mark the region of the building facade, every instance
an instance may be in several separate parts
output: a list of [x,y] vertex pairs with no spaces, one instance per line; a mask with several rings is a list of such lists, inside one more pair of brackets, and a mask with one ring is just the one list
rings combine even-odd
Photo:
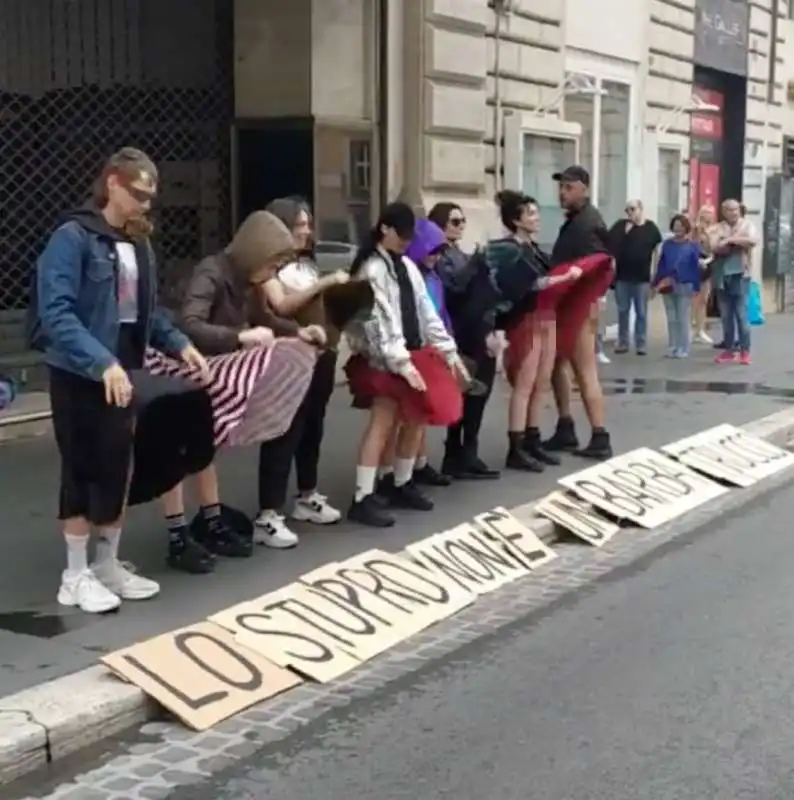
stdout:
[[[542,239],[549,243],[561,219],[551,173],[570,162],[583,162],[591,171],[594,196],[609,221],[621,215],[627,197],[642,197],[650,216],[664,224],[675,211],[737,195],[759,226],[764,219],[767,177],[793,169],[794,138],[794,43],[789,0],[401,0],[74,0],[68,4],[5,0],[0,6],[0,364],[25,350],[20,333],[32,263],[63,210],[82,200],[101,161],[117,147],[133,143],[148,151],[161,167],[157,241],[167,297],[202,254],[222,246],[241,217],[278,195],[299,194],[312,200],[321,239],[356,242],[382,201],[399,196],[426,210],[437,200],[454,199],[466,209],[472,243],[499,231],[492,198],[499,187],[519,187],[537,198],[544,215]],[[768,269],[763,276],[773,286],[776,276]]]

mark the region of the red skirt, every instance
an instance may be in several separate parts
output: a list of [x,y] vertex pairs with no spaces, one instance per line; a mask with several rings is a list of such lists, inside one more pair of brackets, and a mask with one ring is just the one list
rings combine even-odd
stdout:
[[505,332],[510,346],[505,355],[505,369],[508,380],[512,385],[522,364],[532,348],[535,332],[542,323],[556,320],[557,332],[556,344],[558,356],[567,360],[572,357],[580,331],[589,317],[593,305],[608,291],[613,279],[612,257],[607,254],[596,254],[571,262],[562,264],[549,271],[549,277],[563,275],[574,265],[582,269],[582,275],[578,280],[559,284],[539,292],[535,312],[524,315]]
[[401,419],[409,423],[430,426],[447,426],[455,424],[461,419],[463,412],[463,396],[457,381],[442,355],[434,348],[428,346],[411,353],[411,361],[427,385],[427,392],[413,390],[405,379],[393,373],[371,367],[366,358],[360,355],[352,356],[344,366],[354,406],[358,408],[369,408],[375,398],[389,398],[398,404]]

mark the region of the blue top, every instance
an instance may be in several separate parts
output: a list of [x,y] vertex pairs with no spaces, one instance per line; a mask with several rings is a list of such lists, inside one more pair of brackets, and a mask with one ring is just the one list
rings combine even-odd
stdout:
[[[105,370],[116,362],[120,327],[118,288],[119,276],[116,262],[115,243],[121,238],[95,209],[85,207],[75,212],[53,233],[36,266],[36,280],[31,305],[35,318],[32,332],[33,346],[44,351],[44,359],[47,364],[99,382]],[[146,242],[149,264],[138,263],[139,324],[146,344],[175,356],[189,344],[189,340],[174,327],[165,311],[158,306],[154,255]]]
[[671,278],[678,283],[692,285],[694,291],[699,291],[701,278],[700,263],[701,249],[698,243],[688,240],[680,241],[673,239],[668,239],[663,242],[660,256],[653,282],[654,286],[664,279]]
[[447,330],[451,330],[451,323],[446,306],[444,286],[441,278],[434,268],[429,267],[424,263],[428,256],[445,248],[447,244],[444,234],[440,227],[428,220],[421,218],[416,221],[415,233],[405,253],[419,268],[423,275],[428,291],[437,313],[444,323]]

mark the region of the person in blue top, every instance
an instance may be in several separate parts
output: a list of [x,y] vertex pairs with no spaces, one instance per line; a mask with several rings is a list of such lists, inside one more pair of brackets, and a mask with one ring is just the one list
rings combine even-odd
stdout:
[[[93,196],[86,204],[64,216],[37,261],[28,322],[30,345],[43,352],[49,371],[52,423],[61,458],[59,514],[68,555],[58,594],[58,603],[95,614],[116,610],[123,600],[146,600],[159,593],[159,584],[126,569],[117,557],[125,507],[139,492],[151,500],[180,481],[187,471],[203,469],[214,457],[211,409],[206,392],[173,379],[149,375],[143,367],[148,345],[184,361],[206,377],[207,363],[185,335],[177,330],[157,301],[157,269],[149,238],[152,227],[147,215],[157,190],[157,171],[151,160],[136,148],[124,148],[109,158],[94,186]],[[99,534],[94,565],[88,566],[88,541],[92,526]],[[142,487],[134,475],[148,469],[152,486]],[[191,442],[201,444],[193,459]],[[154,414],[156,431],[149,426]]]
[[691,340],[691,310],[693,297],[700,291],[702,253],[700,244],[691,239],[692,225],[688,217],[682,214],[677,214],[671,219],[670,229],[672,236],[663,242],[661,252],[652,286],[653,290],[663,296],[668,332],[668,348],[667,357],[676,358],[685,358],[689,355]]

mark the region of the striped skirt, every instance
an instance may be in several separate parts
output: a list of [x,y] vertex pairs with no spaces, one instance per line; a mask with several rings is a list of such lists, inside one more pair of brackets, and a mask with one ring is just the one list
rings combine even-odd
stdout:
[[[287,432],[310,385],[317,356],[316,348],[296,339],[278,339],[271,348],[256,348],[208,357],[210,379],[204,385],[212,404],[216,447],[227,446],[243,446],[275,439]],[[145,367],[154,374],[184,377],[201,381],[193,369],[152,349],[147,349]]]

